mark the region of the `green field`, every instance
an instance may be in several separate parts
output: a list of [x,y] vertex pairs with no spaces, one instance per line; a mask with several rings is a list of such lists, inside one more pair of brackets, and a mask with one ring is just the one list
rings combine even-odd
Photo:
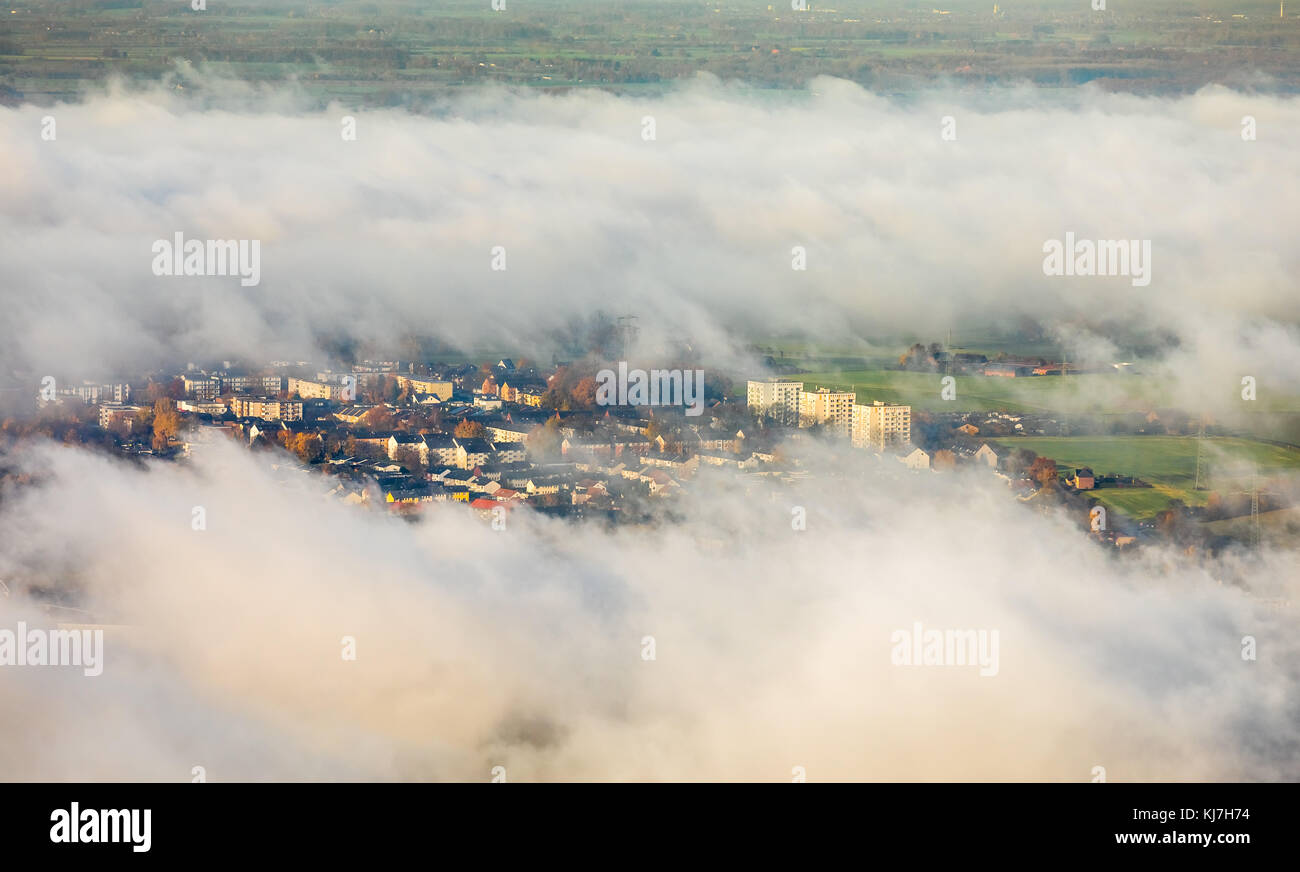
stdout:
[[1195,437],[1157,436],[1114,436],[1110,437],[1032,437],[1000,439],[999,444],[1013,448],[1023,448],[1054,459],[1061,469],[1088,466],[1098,475],[1111,473],[1133,475],[1152,484],[1152,488],[1115,489],[1101,488],[1093,492],[1098,501],[1134,518],[1149,517],[1164,508],[1173,499],[1179,499],[1188,505],[1203,505],[1213,490],[1225,495],[1250,489],[1252,471],[1257,466],[1260,477],[1265,478],[1300,470],[1300,449],[1279,446],[1237,438],[1206,438],[1203,453],[1203,490],[1194,490],[1197,447]]
[[[583,0],[519,0],[496,12],[487,0],[276,0],[216,0],[199,12],[182,0],[27,0],[0,10],[0,102],[69,100],[114,77],[156,82],[185,65],[255,82],[290,82],[325,105],[333,98],[364,105],[420,105],[458,87],[486,83],[551,90],[572,88],[655,89],[705,73],[761,89],[803,89],[819,75],[847,79],[883,94],[899,95],[950,84],[982,90],[990,85],[1031,83],[1046,93],[1100,80],[1109,88],[1145,93],[1190,93],[1241,74],[1286,94],[1300,89],[1300,73],[1294,61],[1300,30],[1279,22],[1273,0],[1235,0],[1245,19],[1212,20],[1223,11],[1209,0],[1145,0],[1093,14],[1084,0],[1020,0],[994,16],[991,3],[968,0],[943,13],[910,0],[848,0],[795,12],[788,3],[699,4],[693,0],[625,0],[616,4]],[[205,87],[201,77],[190,81],[190,91]]]
[[1055,377],[1006,378],[982,376],[955,376],[956,399],[948,402],[940,396],[942,374],[875,369],[802,373],[792,376],[811,386],[855,390],[859,402],[881,401],[910,404],[915,408],[936,412],[958,412],[995,410],[1045,413],[1082,413],[1115,414],[1171,406],[1171,396],[1160,379],[1131,375],[1090,374]]

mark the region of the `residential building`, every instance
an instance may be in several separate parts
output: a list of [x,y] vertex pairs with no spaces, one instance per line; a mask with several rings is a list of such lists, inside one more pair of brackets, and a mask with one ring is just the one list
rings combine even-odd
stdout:
[[978,462],[985,464],[991,468],[997,469],[1000,458],[998,452],[987,443],[983,443],[974,455],[974,459]]
[[99,406],[99,426],[104,429],[109,429],[117,423],[125,421],[129,430],[133,427],[135,418],[145,410],[144,406],[113,403],[104,403]]
[[524,393],[535,393],[539,398],[546,391],[546,382],[539,378],[509,376],[500,383],[499,395],[502,400],[506,402],[527,404]]
[[241,397],[233,397],[230,402],[231,411],[239,418],[251,417],[266,420],[298,421],[303,419],[303,403],[299,401],[286,401]]
[[912,452],[904,456],[899,456],[898,460],[910,469],[917,470],[926,470],[930,469],[931,463],[931,457],[929,453],[919,448],[915,448]]
[[216,417],[224,415],[227,410],[226,404],[218,400],[181,400],[177,402],[177,410],[196,414],[207,414]]
[[795,424],[799,422],[800,406],[800,398],[804,383],[776,378],[761,380],[750,380],[747,384],[747,407],[765,417],[787,424]]
[[289,377],[287,391],[291,396],[295,394],[302,399],[319,399],[353,401],[355,389],[352,385],[321,382],[293,377]]
[[911,441],[911,408],[907,405],[888,404],[881,401],[874,401],[870,404],[853,404],[851,433],[853,446],[882,451],[887,447],[905,444]]
[[447,434],[437,433],[429,433],[424,436],[426,455],[426,462],[431,466],[448,466],[456,464],[457,455],[455,441],[453,437]]
[[496,464],[523,462],[526,458],[526,450],[523,442],[509,442],[501,444],[493,444],[494,453],[490,459]]
[[499,444],[505,442],[524,442],[531,431],[537,424],[530,422],[518,422],[507,420],[487,424],[486,429],[493,442]]
[[487,463],[493,452],[492,444],[481,438],[453,438],[456,454],[455,465],[461,469],[469,469]]
[[823,424],[830,432],[846,437],[850,436],[853,418],[853,408],[856,397],[853,391],[843,392],[822,388],[812,391],[802,390],[799,395],[799,425],[804,428]]
[[219,378],[204,376],[193,378],[186,375],[183,379],[184,390],[187,398],[207,400],[213,399],[219,395],[221,382]]
[[452,382],[418,379],[402,375],[394,375],[400,388],[405,389],[412,394],[433,394],[441,401],[446,401],[451,398],[454,387]]
[[428,465],[429,453],[428,447],[423,436],[419,434],[401,433],[395,433],[390,436],[387,447],[387,452],[390,459],[397,460],[399,451],[403,449],[410,449],[414,451],[422,464]]

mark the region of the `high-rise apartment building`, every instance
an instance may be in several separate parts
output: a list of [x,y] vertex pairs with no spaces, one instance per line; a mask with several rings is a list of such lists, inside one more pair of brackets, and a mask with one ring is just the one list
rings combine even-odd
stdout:
[[799,398],[803,388],[803,383],[776,378],[748,381],[747,406],[761,415],[783,423],[794,424],[799,421]]
[[801,390],[799,397],[799,423],[801,427],[824,425],[831,432],[846,437],[850,436],[853,414],[853,408],[856,397],[853,391],[834,391],[824,387],[813,391]]
[[911,439],[911,406],[890,404],[878,400],[868,405],[854,404],[852,412],[852,444],[856,447],[865,447],[882,451],[888,446],[907,444]]

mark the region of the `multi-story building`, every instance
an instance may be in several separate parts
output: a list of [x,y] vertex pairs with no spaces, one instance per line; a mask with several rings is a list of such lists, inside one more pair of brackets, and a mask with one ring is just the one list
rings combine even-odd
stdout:
[[129,402],[131,393],[130,385],[126,383],[102,384],[95,384],[83,381],[83,385],[61,389],[57,392],[60,396],[75,397],[88,404],[109,403],[124,404]]
[[225,375],[220,378],[221,392],[242,391],[255,391],[261,393],[278,393],[284,389],[284,380],[282,376],[276,375]]
[[822,424],[831,432],[844,437],[850,437],[855,399],[855,393],[851,391],[844,392],[831,390],[826,388],[820,388],[813,391],[801,391],[799,395],[799,425],[804,428]]
[[59,396],[71,397],[79,399],[88,404],[95,404],[105,401],[116,402],[112,400],[104,400],[102,386],[87,383],[79,386],[63,388],[58,391]]
[[231,400],[231,410],[238,417],[248,417],[266,420],[275,420],[292,421],[301,420],[303,416],[303,403],[298,401],[286,401],[263,399],[236,397]]
[[427,464],[429,460],[429,448],[422,434],[395,433],[390,436],[387,449],[389,459],[398,460],[400,450],[410,450],[415,452],[422,464]]
[[203,400],[213,399],[219,395],[221,386],[220,378],[206,376],[194,377],[187,376],[183,377],[184,390],[187,398]]
[[103,400],[121,404],[129,403],[131,398],[131,388],[130,383],[120,382],[104,385],[102,386],[101,397]]
[[500,382],[499,395],[502,401],[522,404],[526,402],[524,398],[525,393],[534,393],[540,396],[546,389],[546,383],[544,379],[516,376],[509,376]]
[[887,447],[908,444],[911,440],[911,406],[890,404],[875,400],[870,405],[858,404],[853,405],[851,430],[852,444],[856,447],[864,447],[882,451]]
[[454,438],[456,466],[462,469],[469,469],[487,463],[493,452],[492,444],[481,438]]
[[291,396],[296,394],[302,399],[320,399],[352,401],[356,399],[354,383],[328,383],[303,379],[291,376],[288,380],[288,392]]
[[429,433],[424,437],[427,448],[427,462],[432,466],[450,466],[457,463],[457,449],[455,440],[451,435]]
[[411,393],[422,394],[433,394],[441,401],[446,401],[451,398],[453,390],[453,383],[449,381],[442,381],[418,379],[401,375],[394,376],[401,388],[409,389]]
[[146,408],[142,406],[112,403],[104,403],[99,406],[99,426],[104,429],[109,429],[120,422],[126,422],[128,430],[133,428],[135,420]]
[[490,423],[486,425],[486,431],[496,445],[500,448],[501,443],[512,442],[524,442],[531,431],[536,425],[531,423],[507,421],[496,423]]
[[527,456],[523,442],[512,442],[503,444],[494,444],[494,454],[490,459],[498,463],[515,463],[525,461]]
[[748,381],[747,406],[761,415],[783,423],[794,424],[799,422],[800,396],[803,390],[803,383],[776,378]]
[[226,405],[219,400],[181,400],[177,402],[177,407],[180,411],[198,414],[207,414],[217,417],[223,416],[227,409]]

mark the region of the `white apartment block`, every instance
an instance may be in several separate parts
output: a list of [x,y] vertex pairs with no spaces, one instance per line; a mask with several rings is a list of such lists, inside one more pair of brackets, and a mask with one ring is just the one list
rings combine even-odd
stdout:
[[522,442],[513,442],[515,443],[494,444],[495,451],[492,460],[498,463],[506,463],[521,462],[526,460],[526,450]]
[[125,383],[107,384],[94,384],[86,382],[79,386],[63,388],[58,391],[58,396],[75,397],[88,404],[97,404],[103,402],[122,404],[129,402],[130,396],[130,385]]
[[882,452],[886,447],[907,444],[911,439],[911,406],[890,404],[878,400],[868,405],[854,404],[852,414],[852,444],[856,447],[866,447]]
[[177,402],[177,407],[180,411],[198,414],[207,414],[219,417],[227,411],[226,405],[218,400],[181,400]]
[[355,396],[349,396],[353,391],[350,386],[342,384],[336,384],[312,381],[295,377],[289,377],[287,390],[290,395],[296,394],[302,399],[318,399],[355,401]]
[[143,406],[111,403],[104,403],[99,406],[99,424],[101,428],[108,429],[118,422],[126,421],[129,429],[133,427],[135,418],[146,409]]
[[800,397],[804,383],[775,378],[761,380],[748,380],[747,406],[761,415],[784,423],[793,424],[798,422],[800,409]]
[[265,376],[261,375],[225,375],[220,378],[221,392],[242,391],[252,391],[278,393],[284,389],[284,380],[282,376],[276,375]]
[[295,401],[261,400],[236,397],[231,400],[230,408],[235,415],[241,418],[248,417],[266,420],[274,420],[293,421],[302,419],[303,403]]
[[843,392],[822,388],[812,391],[801,391],[799,397],[799,426],[806,427],[825,425],[828,431],[844,437],[850,437],[853,417],[853,408],[856,398],[855,393],[851,391]]
[[186,376],[183,379],[184,390],[187,398],[203,400],[210,400],[216,398],[220,392],[220,378],[204,376],[197,378]]
[[454,385],[449,381],[418,379],[400,375],[394,376],[401,388],[408,388],[412,393],[427,394],[433,394],[440,400],[445,402],[451,398]]

